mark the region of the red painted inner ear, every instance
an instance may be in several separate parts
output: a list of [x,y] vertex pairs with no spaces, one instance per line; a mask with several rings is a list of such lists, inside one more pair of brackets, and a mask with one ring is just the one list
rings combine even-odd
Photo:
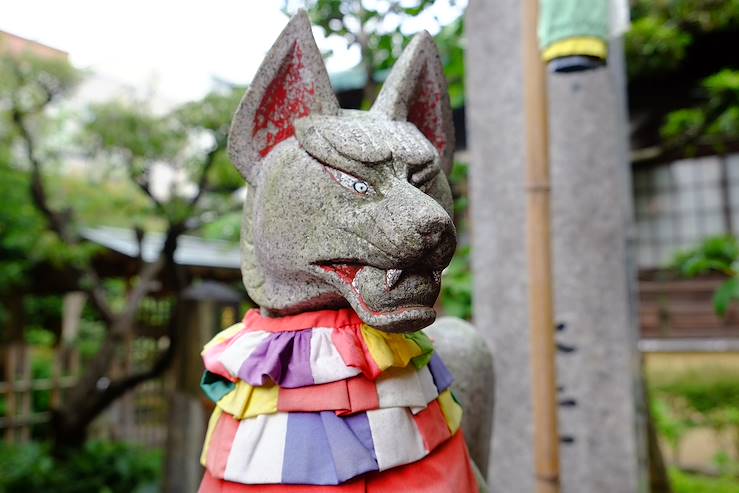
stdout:
[[447,141],[443,126],[442,107],[441,109],[442,95],[441,88],[429,74],[428,68],[424,67],[421,71],[414,95],[409,106],[408,111],[407,120],[415,125],[437,149],[442,156],[447,145]]
[[293,120],[309,115],[315,96],[315,83],[308,80],[311,78],[303,63],[303,51],[297,42],[292,45],[290,53],[284,60],[273,80],[267,88],[258,109],[255,113],[252,136],[259,145],[259,152],[262,157],[266,156],[276,145],[294,135]]

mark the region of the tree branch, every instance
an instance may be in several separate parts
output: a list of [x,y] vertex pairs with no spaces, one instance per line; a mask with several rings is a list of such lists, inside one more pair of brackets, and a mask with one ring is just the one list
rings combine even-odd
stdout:
[[[70,226],[72,219],[71,211],[67,210],[62,212],[55,211],[49,206],[48,195],[43,180],[42,165],[35,152],[35,140],[25,121],[27,115],[21,111],[17,104],[14,104],[11,110],[12,119],[20,135],[21,142],[31,169],[30,191],[33,203],[37,210],[44,216],[50,229],[66,244],[71,246],[79,244],[80,239]],[[72,269],[77,275],[77,281],[83,290],[89,294],[92,302],[107,325],[114,321],[114,314],[107,300],[102,283],[94,270],[87,268],[85,269]],[[46,102],[51,101],[51,93],[47,92]]]
[[34,204],[44,217],[52,230],[66,243],[76,243],[76,239],[69,227],[69,214],[55,211],[49,206],[48,199],[41,171],[42,165],[36,156],[34,139],[26,124],[26,114],[21,111],[18,105],[14,103],[11,112],[12,120],[19,133],[25,155],[31,167],[30,193]]
[[148,178],[144,181],[138,179],[135,173],[133,158],[134,157],[129,155],[124,158],[129,177],[129,178],[152,202],[157,210],[161,213],[166,216],[164,205],[159,199],[157,199],[151,190]]
[[225,147],[225,138],[220,137],[216,137],[216,142],[212,149],[206,155],[202,171],[198,181],[198,188],[196,193],[190,201],[189,204],[191,210],[195,207],[201,198],[207,187],[208,179],[208,174],[215,162],[216,155]]

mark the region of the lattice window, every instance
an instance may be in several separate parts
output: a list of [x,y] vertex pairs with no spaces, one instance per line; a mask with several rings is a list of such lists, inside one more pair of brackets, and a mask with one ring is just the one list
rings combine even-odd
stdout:
[[642,168],[636,167],[633,172],[637,241],[637,260],[640,268],[666,267],[678,250],[692,247],[708,236],[732,232],[736,235],[739,218],[739,154],[723,158],[715,156],[684,160]]

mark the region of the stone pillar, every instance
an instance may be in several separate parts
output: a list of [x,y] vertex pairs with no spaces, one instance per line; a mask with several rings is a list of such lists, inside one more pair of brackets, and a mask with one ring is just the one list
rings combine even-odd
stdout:
[[[550,76],[550,104],[553,249],[556,320],[559,324],[558,382],[561,389],[560,418],[563,492],[641,492],[647,483],[640,460],[645,452],[636,343],[637,331],[632,308],[633,269],[627,257],[631,217],[631,195],[627,151],[623,57],[619,42],[614,44],[608,68],[576,74]],[[475,300],[475,323],[492,346],[495,357],[496,390],[492,450],[488,478],[493,492],[533,491],[533,435],[529,353],[528,300],[525,217],[526,213],[521,28],[521,3],[517,0],[472,0],[467,13],[467,108],[471,163],[471,195]]]

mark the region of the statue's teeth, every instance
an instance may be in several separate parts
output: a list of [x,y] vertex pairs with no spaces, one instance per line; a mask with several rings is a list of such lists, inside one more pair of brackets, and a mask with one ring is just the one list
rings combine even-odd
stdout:
[[400,278],[402,274],[402,269],[388,269],[386,272],[386,287],[391,290],[397,283]]

